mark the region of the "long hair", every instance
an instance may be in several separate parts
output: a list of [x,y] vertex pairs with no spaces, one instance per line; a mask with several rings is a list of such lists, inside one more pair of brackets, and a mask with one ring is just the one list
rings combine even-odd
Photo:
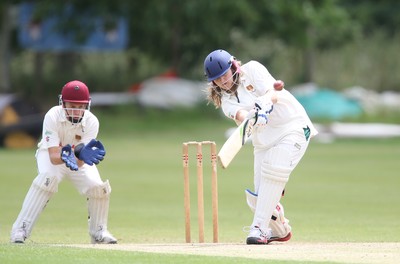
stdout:
[[229,69],[233,72],[237,72],[236,76],[235,77],[234,83],[232,87],[229,91],[226,91],[222,89],[217,85],[213,81],[209,83],[207,89],[206,87],[206,91],[208,103],[212,103],[215,107],[217,109],[221,107],[223,93],[231,94],[236,93],[238,86],[241,73],[238,71],[238,67],[240,67],[241,63],[240,61],[236,61],[236,63],[232,64],[231,69]]

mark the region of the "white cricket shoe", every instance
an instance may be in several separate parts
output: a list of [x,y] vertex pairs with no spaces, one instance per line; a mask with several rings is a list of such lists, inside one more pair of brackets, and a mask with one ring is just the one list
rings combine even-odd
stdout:
[[117,240],[109,231],[105,230],[106,231],[99,231],[93,236],[92,234],[91,239],[91,243],[94,244],[117,244]]
[[269,244],[268,239],[271,235],[271,231],[269,228],[268,232],[266,232],[257,226],[251,226],[250,229],[248,236],[246,240],[246,244]]
[[13,231],[12,232],[11,239],[11,243],[24,243],[26,237],[27,239],[25,230],[21,228],[22,229],[17,229]]
[[250,227],[250,229],[246,242],[246,244],[268,244],[272,242],[285,242],[291,239],[292,235],[291,231],[287,232],[284,236],[277,236],[273,234],[273,230],[270,228],[266,231],[263,230],[257,226],[252,226],[254,227]]

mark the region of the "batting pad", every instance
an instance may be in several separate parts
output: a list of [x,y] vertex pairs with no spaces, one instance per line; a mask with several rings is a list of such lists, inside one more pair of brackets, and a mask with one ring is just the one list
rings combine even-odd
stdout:
[[14,232],[18,229],[24,229],[26,237],[30,237],[29,236],[35,224],[41,213],[54,193],[58,191],[58,182],[55,176],[51,176],[44,174],[39,174],[35,179],[32,184],[25,198],[20,212],[17,219],[13,225],[11,235],[13,236]]
[[245,190],[246,199],[247,203],[250,208],[250,210],[254,213],[256,208],[257,200],[257,194],[256,194],[252,192],[248,189]]
[[[290,231],[291,233],[291,228],[289,224],[289,220],[284,217],[284,209],[282,204],[278,202],[277,206],[274,210],[270,221],[268,227],[271,228],[273,237],[283,237],[287,236]],[[257,203],[257,194],[254,193],[247,189],[245,191],[247,203],[253,213],[255,212],[255,210]]]
[[272,237],[277,237],[282,238],[287,236],[291,231],[291,227],[289,224],[289,220],[284,217],[284,210],[282,204],[278,203],[275,210],[273,215],[277,218],[276,219],[272,219],[269,224],[270,229],[271,227],[272,233]]
[[269,226],[270,218],[281,197],[283,189],[284,189],[290,175],[291,169],[277,166],[269,164],[270,163],[263,162],[261,170],[261,177],[256,208],[253,221],[253,226],[258,226],[265,230]]
[[102,185],[96,186],[92,188],[87,191],[88,203],[89,223],[89,235],[95,236],[97,232],[107,230],[108,215],[109,207],[109,198],[111,191],[111,187],[108,180],[103,183]]

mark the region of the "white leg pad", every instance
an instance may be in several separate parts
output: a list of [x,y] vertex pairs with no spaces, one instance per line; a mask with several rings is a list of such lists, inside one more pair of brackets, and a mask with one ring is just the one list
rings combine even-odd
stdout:
[[89,220],[88,219],[89,225],[89,235],[94,236],[100,231],[106,231],[107,229],[108,216],[110,195],[111,191],[111,187],[108,180],[103,183],[103,184],[96,186],[92,188],[87,191],[88,204]]
[[285,168],[273,165],[263,162],[261,172],[262,179],[261,179],[256,207],[253,221],[252,226],[258,226],[265,231],[269,225],[270,219],[281,197],[283,189],[284,189],[289,177],[291,170],[290,168]]
[[286,237],[291,231],[291,227],[289,224],[289,220],[285,218],[284,214],[284,210],[282,204],[278,203],[273,213],[273,217],[269,223],[269,227],[271,228],[272,232],[272,237],[276,237],[281,238]]
[[252,192],[248,189],[245,190],[246,200],[248,205],[251,211],[254,213],[256,208],[257,200],[257,194],[256,194]]
[[[289,224],[289,220],[285,218],[284,213],[284,209],[282,204],[278,202],[278,203],[272,214],[272,216],[268,226],[272,231],[272,237],[276,237],[281,238],[285,237],[291,232],[291,228]],[[250,208],[250,209],[254,214],[257,203],[257,194],[254,193],[247,189],[245,191],[247,203]]]
[[29,236],[35,224],[41,213],[54,193],[58,191],[58,181],[56,177],[43,174],[39,174],[34,180],[25,198],[23,203],[22,208],[17,218],[12,227],[11,236],[11,241],[15,243],[16,237],[16,232],[21,234],[21,230],[24,234],[23,240]]

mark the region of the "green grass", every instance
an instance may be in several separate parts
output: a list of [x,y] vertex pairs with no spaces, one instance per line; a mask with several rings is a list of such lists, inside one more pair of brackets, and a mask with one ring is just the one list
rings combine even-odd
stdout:
[[[236,263],[245,263],[249,259],[241,258],[232,258],[213,256],[189,256],[169,254],[154,254],[123,251],[117,251],[111,250],[109,251],[93,249],[84,249],[64,247],[52,247],[44,245],[38,245],[0,245],[0,259],[2,264],[21,264],[32,263],[73,264],[77,263],[81,264],[94,263],[114,264],[151,263],[183,264],[190,263],[198,264],[217,263],[223,264]],[[251,260],[251,263],[277,263],[276,261]],[[293,263],[288,261],[282,261],[278,263]],[[296,262],[298,264],[307,262]]]
[[[138,113],[136,109],[121,109],[97,111],[102,127],[99,137],[107,148],[107,158],[98,166],[103,179],[109,179],[112,187],[109,221],[110,231],[119,239],[119,243],[184,243],[184,235],[182,152],[182,142],[190,140],[214,140],[220,148],[224,142],[224,131],[234,124],[225,121],[210,111],[203,112],[204,116],[183,110],[170,112],[160,111]],[[400,139],[363,140],[339,140],[329,144],[323,144],[316,141],[312,142],[306,155],[291,176],[283,202],[287,216],[294,230],[293,242],[400,242],[400,207],[399,176]],[[24,246],[8,244],[11,226],[18,214],[25,195],[36,174],[34,149],[20,150],[0,149],[1,184],[0,189],[0,263],[39,263],[73,263],[158,263],[241,263],[244,259],[170,255],[69,248],[55,248],[48,244],[65,244],[88,243],[86,202],[84,197],[80,196],[68,181],[61,182],[58,192],[50,202],[41,216],[30,238]],[[252,187],[252,148],[247,144],[226,171],[218,168],[220,241],[224,243],[243,243],[246,234],[242,232],[242,227],[251,224],[252,215],[246,204],[244,190]],[[204,151],[206,230],[206,242],[212,242],[211,209],[208,152]],[[192,203],[193,239],[197,240],[196,219],[195,178],[191,182]],[[195,162],[193,160],[190,175],[195,176]]]

